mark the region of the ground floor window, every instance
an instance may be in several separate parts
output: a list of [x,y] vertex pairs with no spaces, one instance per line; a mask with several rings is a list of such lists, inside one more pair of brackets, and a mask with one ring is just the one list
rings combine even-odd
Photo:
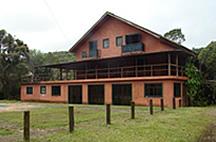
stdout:
[[163,92],[162,94],[163,91],[162,90],[163,86],[162,88],[162,83],[145,83],[144,85],[145,91],[144,96],[147,97],[162,97],[163,95],[162,96]]
[[61,96],[61,86],[52,86],[52,96]]
[[181,83],[174,83],[174,97],[181,97]]
[[33,93],[33,87],[26,87],[26,94],[28,95],[32,95]]
[[40,94],[46,94],[46,86],[40,86]]

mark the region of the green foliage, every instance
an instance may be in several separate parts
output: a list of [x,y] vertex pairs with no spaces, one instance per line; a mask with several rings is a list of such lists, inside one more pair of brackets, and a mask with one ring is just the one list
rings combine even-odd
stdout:
[[178,29],[179,28],[175,29],[174,29],[164,34],[164,37],[177,43],[180,44],[185,41],[185,37],[183,33],[182,33],[180,28]]
[[[64,51],[57,52],[41,53],[43,52],[37,50],[33,50],[29,51],[27,44],[24,44],[24,42],[20,40],[15,38],[4,30],[0,30],[0,99],[19,99],[20,95],[20,86],[23,76],[27,76],[30,74],[37,74],[35,68],[36,66],[66,62],[70,62],[75,60],[75,55],[74,57],[71,53]],[[47,73],[47,71],[53,75],[53,80],[59,78],[59,73],[53,70],[47,70],[39,69],[39,71],[42,70],[42,71]]]
[[201,69],[203,76],[203,83],[200,90],[201,90],[201,93],[195,97],[195,101],[200,105],[215,105],[216,103],[216,80],[215,82],[216,76],[216,41],[212,41],[207,47],[201,49],[201,50],[198,56],[199,61]]
[[[46,76],[49,76],[47,77],[52,79],[50,80],[58,80],[59,78],[59,70],[57,69],[49,69],[39,68],[36,70],[35,71],[35,67],[43,65],[58,64],[58,63],[73,62],[75,60],[75,56],[69,52],[65,51],[54,52],[42,53],[41,51],[37,50],[33,49],[35,50],[30,50],[31,69],[31,70],[36,76],[40,76],[42,74]],[[69,71],[68,74],[68,79],[72,79],[72,71]],[[65,78],[65,74],[63,72],[63,78]]]
[[8,33],[4,30],[0,30],[0,98],[6,98],[10,99],[19,98],[19,89],[22,75],[23,75],[27,74],[29,70],[29,66],[28,65],[30,62],[28,46],[18,39],[15,39],[12,35]]
[[188,95],[190,98],[194,98],[198,93],[201,85],[202,83],[202,78],[200,70],[192,63],[192,58],[190,58],[188,63],[186,64],[185,69],[185,74],[190,78],[187,81],[188,91]]
[[205,79],[215,80],[216,78],[216,41],[211,42],[206,48],[203,48],[203,49],[200,53],[198,57],[199,60],[202,66],[202,71],[206,72],[205,73]]

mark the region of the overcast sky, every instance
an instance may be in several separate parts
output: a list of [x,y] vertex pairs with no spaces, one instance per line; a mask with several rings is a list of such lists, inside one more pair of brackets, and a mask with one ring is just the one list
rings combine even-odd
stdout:
[[8,32],[27,43],[30,49],[37,49],[44,52],[55,51],[68,51],[76,41],[80,39],[85,32],[107,11],[109,11],[117,15],[162,35],[169,30],[176,28],[181,28],[186,37],[186,41],[182,44],[189,48],[206,46],[211,41],[216,39],[216,0],[139,0],[105,0],[107,1],[99,0],[54,0],[0,0],[0,29],[4,29]]

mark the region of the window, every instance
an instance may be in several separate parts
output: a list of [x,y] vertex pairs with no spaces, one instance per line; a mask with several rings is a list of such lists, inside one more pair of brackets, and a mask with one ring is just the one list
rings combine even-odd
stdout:
[[61,96],[61,86],[52,86],[52,96]]
[[103,39],[103,48],[109,48],[109,39],[107,38],[108,39]]
[[145,86],[145,97],[162,97],[163,96],[162,93],[163,92],[162,89],[162,83],[146,83],[144,84]]
[[139,43],[141,40],[141,34],[133,34],[131,35],[126,35],[126,44],[128,44]]
[[97,40],[95,41],[90,41],[89,44],[89,57],[97,57],[97,50],[98,52],[97,47]]
[[46,86],[40,86],[40,94],[46,94]]
[[174,83],[174,97],[181,97],[181,83]]
[[123,37],[122,36],[118,36],[117,38],[116,36],[116,46],[122,46],[123,44]]
[[26,90],[26,94],[29,95],[33,94],[33,87],[27,87]]
[[82,58],[86,58],[87,56],[86,51],[83,51],[82,54]]

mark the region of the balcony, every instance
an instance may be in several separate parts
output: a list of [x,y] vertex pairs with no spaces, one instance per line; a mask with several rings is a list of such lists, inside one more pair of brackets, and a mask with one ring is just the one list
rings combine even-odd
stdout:
[[[161,54],[148,55],[142,56],[144,55],[137,54],[130,56],[121,56],[117,58],[105,59],[90,60],[86,61],[81,61],[66,63],[50,65],[44,66],[37,68],[33,76],[27,76],[23,78],[23,82],[38,82],[42,81],[63,80],[77,80],[94,79],[117,78],[139,77],[160,76],[185,76],[184,71],[184,67],[185,63],[181,61],[184,60],[182,56],[179,57],[177,53],[170,54],[172,53],[159,53]],[[140,51],[141,48],[136,49],[132,51]],[[139,43],[140,47],[143,47],[144,47],[142,43]],[[133,44],[127,44],[129,48]],[[123,47],[127,49],[127,46]],[[100,52],[96,53],[99,55]]]
[[139,43],[135,43],[123,45],[121,46],[122,52],[123,53],[128,53],[140,51],[144,51],[144,44],[140,42]]

